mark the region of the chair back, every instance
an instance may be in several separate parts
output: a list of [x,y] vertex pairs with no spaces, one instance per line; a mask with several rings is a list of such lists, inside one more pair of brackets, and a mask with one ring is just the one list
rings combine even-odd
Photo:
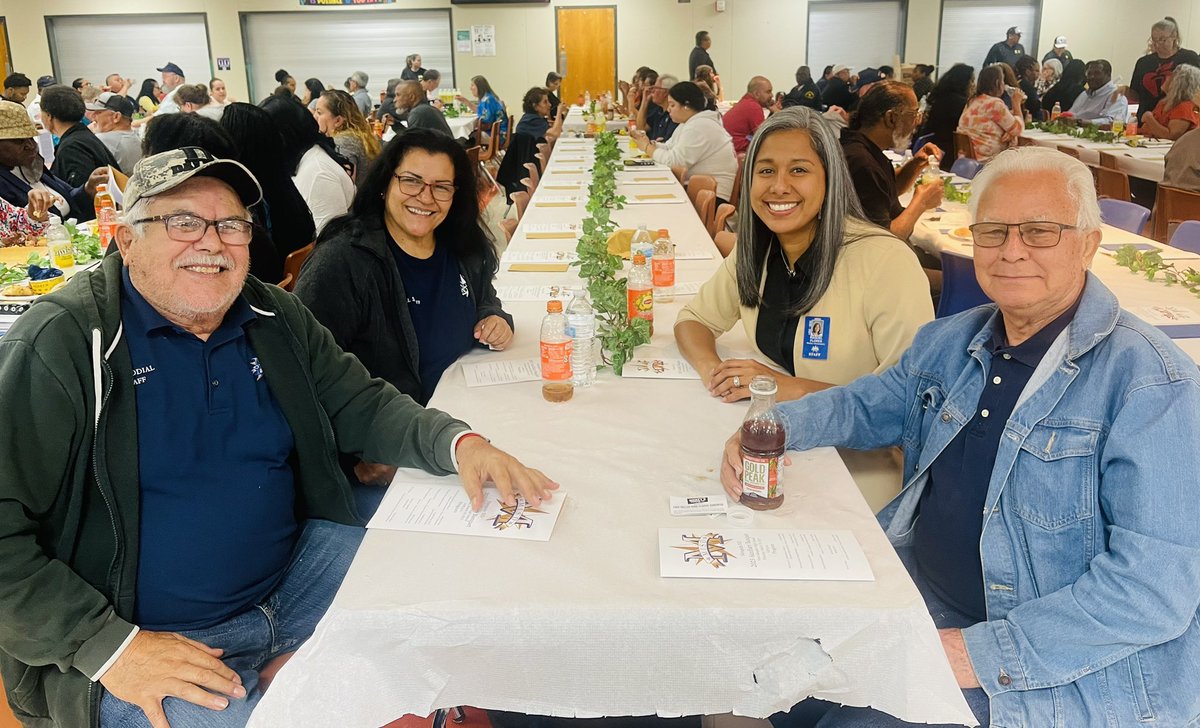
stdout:
[[957,157],[966,157],[972,159],[977,159],[973,148],[973,144],[968,134],[964,132],[955,131],[953,134],[954,144],[954,152]]
[[736,245],[736,236],[733,232],[721,230],[723,231],[718,231],[714,239],[714,243],[721,254],[723,258],[727,258],[733,251]]
[[1107,224],[1135,234],[1141,234],[1152,211],[1142,206],[1132,202],[1109,198],[1100,198],[1099,205],[1103,222]]
[[738,154],[738,166],[729,202],[736,208],[739,201],[743,183],[742,180],[746,159],[746,154]]
[[1095,176],[1097,195],[1102,198],[1109,198],[1129,202],[1131,199],[1129,178],[1127,174],[1117,170],[1099,166],[1089,165]]
[[710,234],[714,239],[719,232],[727,230],[729,221],[736,211],[736,207],[729,203],[723,203],[718,206],[715,213],[713,227],[709,230]]
[[479,162],[487,162],[495,159],[499,148],[499,139],[500,121],[492,122],[489,134],[489,138],[486,143],[482,147],[479,154]]
[[933,132],[925,134],[915,138],[910,146],[911,150],[914,154],[927,144],[933,142],[935,135]]
[[466,149],[467,156],[472,165],[478,164],[480,160],[480,145],[475,145]]
[[1169,244],[1170,246],[1195,253],[1200,253],[1200,221],[1192,220],[1181,222],[1176,228],[1171,236]]
[[519,223],[518,219],[512,218],[506,218],[499,221],[498,225],[505,236],[506,242],[511,242],[511,240]]
[[1078,149],[1072,146],[1064,145],[1057,145],[1057,149],[1058,151],[1073,157],[1077,159],[1081,159]]
[[944,250],[941,254],[943,284],[936,315],[937,318],[943,318],[991,302],[979,285],[976,277],[972,258]]
[[955,175],[969,180],[974,178],[982,168],[983,164],[973,158],[965,157],[959,157],[953,163],[950,170]]
[[696,210],[699,217],[706,230],[710,230],[715,216],[716,202],[716,193],[712,190],[703,190],[698,193],[696,204]]
[[511,194],[511,198],[516,208],[517,218],[518,222],[522,218],[530,199],[530,193],[522,191],[518,191]]
[[679,182],[681,184],[685,184],[685,180],[687,168],[683,166],[672,166],[671,169],[672,172]]
[[532,162],[525,163],[524,167],[528,170],[529,174],[523,181],[531,196],[536,190],[540,180],[540,176],[537,164]]
[[506,151],[509,147],[513,133],[515,129],[515,121],[513,116],[509,114],[507,127],[508,132],[505,136],[503,143],[499,148],[500,153]]
[[277,285],[277,287],[289,292],[293,290],[295,282],[292,273],[286,273],[281,281]]
[[1153,216],[1153,238],[1160,242],[1166,243],[1169,236],[1169,228],[1172,223],[1190,220],[1200,220],[1200,193],[1191,192],[1159,184]]
[[1109,152],[1098,151],[1099,161],[1099,166],[1109,169],[1115,170],[1119,169],[1117,156]]
[[700,192],[707,190],[715,192],[717,187],[715,178],[707,175],[694,175],[689,177],[686,186],[686,192],[694,207],[699,211],[697,199]]
[[294,286],[295,282],[298,278],[303,265],[315,246],[315,242],[296,250],[286,256],[283,267],[285,275],[285,282],[289,277],[291,281],[290,287],[281,283],[280,287],[286,290],[291,291]]

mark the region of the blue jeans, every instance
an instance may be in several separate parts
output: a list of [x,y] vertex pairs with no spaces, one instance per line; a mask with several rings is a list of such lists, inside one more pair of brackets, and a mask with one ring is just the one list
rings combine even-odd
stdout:
[[[229,706],[220,712],[172,697],[165,698],[163,706],[172,728],[240,728],[246,725],[252,711],[263,694],[258,685],[258,670],[276,656],[296,649],[310,635],[332,601],[351,563],[365,532],[363,528],[343,525],[321,520],[310,520],[305,523],[289,564],[278,586],[261,602],[249,610],[211,627],[181,632],[184,636],[224,651],[222,661],[240,675],[248,695],[243,699],[229,698]],[[105,691],[101,703],[101,728],[149,728],[149,723],[140,707],[121,700]]]
[[[813,698],[809,698],[796,705],[787,713],[778,713],[769,718],[775,728],[841,728],[851,726],[858,728],[905,728],[911,726],[924,726],[928,728],[956,728],[949,725],[940,726],[905,722],[889,714],[868,708],[845,706]],[[902,549],[897,551],[923,597],[932,618],[937,628],[964,628],[974,624],[978,621],[955,610],[936,597],[923,578],[909,550]],[[989,728],[989,699],[981,688],[963,689],[963,695],[982,728]]]

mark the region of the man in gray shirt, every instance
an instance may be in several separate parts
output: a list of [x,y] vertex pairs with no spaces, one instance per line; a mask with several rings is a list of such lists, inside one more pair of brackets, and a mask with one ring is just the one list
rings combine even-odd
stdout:
[[103,92],[93,101],[87,102],[86,108],[95,125],[96,135],[112,153],[122,171],[131,173],[135,165],[142,157],[141,140],[137,132],[132,129],[131,122],[135,108],[132,101],[121,93]]

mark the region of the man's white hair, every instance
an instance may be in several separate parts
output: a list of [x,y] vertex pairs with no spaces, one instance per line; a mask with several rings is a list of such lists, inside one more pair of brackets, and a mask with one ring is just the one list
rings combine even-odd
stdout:
[[[1026,146],[1003,151],[986,164],[971,183],[972,192],[969,204],[970,216],[975,219],[979,202],[985,194],[988,187],[999,178],[1010,175],[1017,175],[1028,184],[1062,185],[1076,208],[1076,227],[1084,233],[1100,229],[1102,221],[1092,174],[1083,162],[1057,150],[1044,147]],[[1054,179],[1061,176],[1062,180]]]

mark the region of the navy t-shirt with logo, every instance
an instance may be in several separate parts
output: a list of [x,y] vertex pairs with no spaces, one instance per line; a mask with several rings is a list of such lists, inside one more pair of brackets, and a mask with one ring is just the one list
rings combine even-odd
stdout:
[[429,401],[444,371],[475,345],[474,328],[477,321],[477,308],[468,284],[461,272],[456,259],[443,245],[436,245],[433,254],[425,260],[406,253],[394,240],[390,246],[403,283],[410,317],[417,335],[422,404]]
[[127,269],[122,276],[122,332],[130,353],[136,405],[139,476],[141,499],[135,622],[144,629],[175,631],[210,627],[255,606],[276,587],[290,560],[299,530],[294,511],[295,485],[290,459],[294,448],[293,433],[267,384],[266,373],[246,338],[245,329],[255,325],[257,315],[240,295],[218,329],[205,341],[165,319],[132,285]]

